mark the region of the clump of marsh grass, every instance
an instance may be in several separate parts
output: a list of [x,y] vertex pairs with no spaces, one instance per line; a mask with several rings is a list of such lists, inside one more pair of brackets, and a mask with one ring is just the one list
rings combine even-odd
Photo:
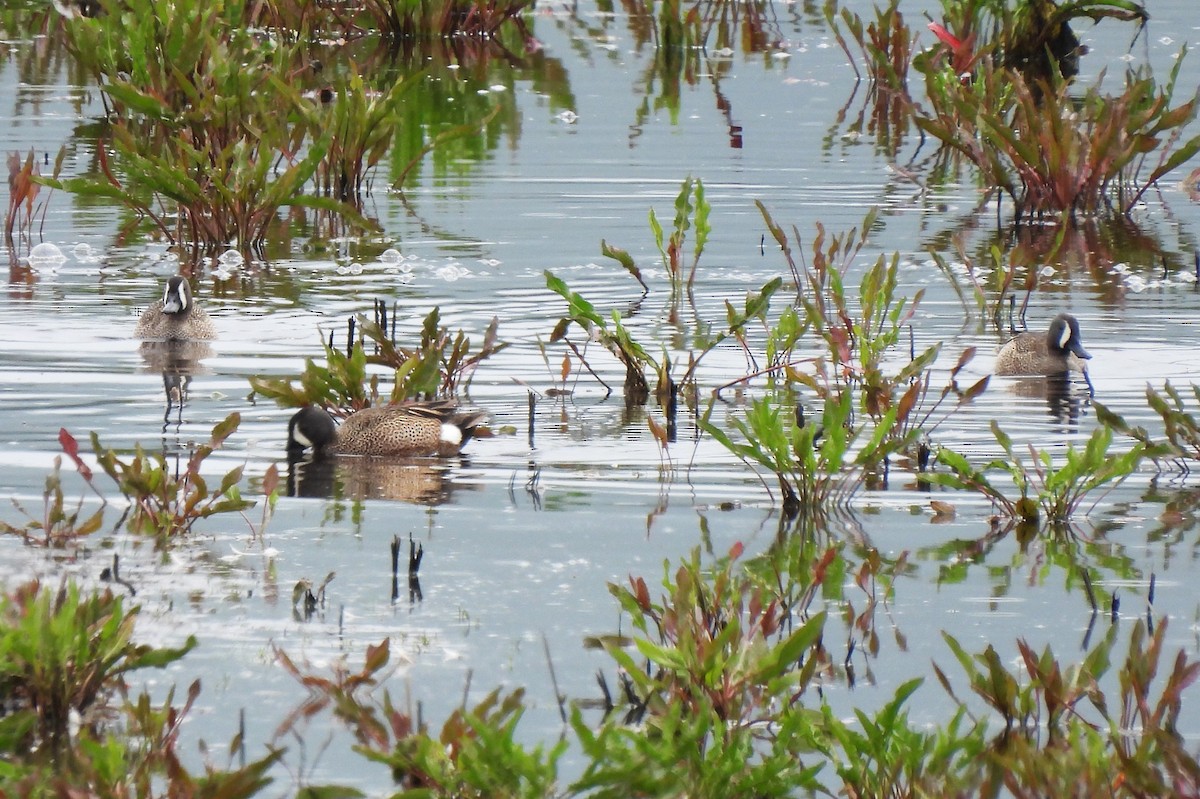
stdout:
[[[1015,447],[1011,438],[994,420],[990,429],[1005,455],[980,466],[974,466],[963,455],[948,448],[941,449],[936,459],[950,471],[930,474],[929,480],[958,489],[974,491],[990,499],[1003,517],[1017,521],[1062,523],[1070,521],[1078,515],[1085,500],[1097,491],[1110,491],[1134,473],[1146,453],[1146,444],[1138,441],[1127,451],[1109,452],[1113,439],[1113,427],[1103,423],[1093,431],[1083,448],[1068,446],[1058,461],[1048,452],[1029,446],[1027,460]],[[1000,473],[1010,478],[1016,490],[1015,495],[993,482],[988,473]]]
[[[0,778],[8,796],[50,796],[209,795],[238,799],[255,795],[271,781],[266,775],[282,753],[278,750],[225,772],[211,765],[198,775],[185,766],[178,748],[179,730],[201,692],[199,679],[190,684],[183,705],[177,705],[173,685],[161,705],[152,703],[147,693],[130,698],[130,676],[175,664],[198,644],[192,635],[179,648],[158,648],[134,642],[134,632],[140,609],[108,591],[88,594],[72,581],[64,581],[57,589],[36,580],[7,588],[0,598],[0,694],[5,700],[5,714],[0,720]],[[241,748],[236,738],[230,753]]]
[[[336,416],[345,416],[358,410],[385,402],[399,403],[409,399],[450,397],[467,388],[480,364],[510,346],[498,336],[499,319],[494,318],[474,350],[469,336],[462,330],[453,333],[441,324],[439,307],[434,307],[423,321],[419,340],[414,344],[402,344],[397,340],[394,327],[389,328],[386,306],[376,303],[374,320],[360,315],[349,320],[345,351],[334,345],[333,332],[324,346],[325,364],[308,359],[296,385],[291,378],[251,377],[250,382],[254,392],[274,400],[283,407],[300,407],[311,404],[320,405]],[[392,388],[384,395],[380,389],[380,374],[368,367],[381,367],[392,372]]]
[[[77,193],[115,199],[135,212],[137,222],[148,221],[170,242],[188,247],[193,257],[235,247],[247,256],[259,255],[282,207],[302,207],[340,219],[349,233],[378,228],[363,212],[363,195],[370,190],[370,173],[395,145],[406,117],[401,102],[422,79],[418,72],[404,79],[381,78],[378,91],[353,63],[343,70],[321,69],[311,51],[311,31],[359,24],[328,6],[320,14],[296,7],[295,14],[242,0],[214,4],[195,0],[100,0],[106,13],[65,23],[70,51],[98,82],[108,112],[111,134],[97,151],[98,171],[91,175],[40,181]],[[423,155],[453,139],[474,134],[489,117],[441,131],[403,163],[394,183],[398,185]],[[459,26],[493,32],[496,23],[484,5],[468,4],[462,14],[447,12]],[[490,10],[506,21],[521,8]],[[267,29],[254,23],[263,15],[274,23]],[[458,0],[448,0],[437,8],[459,8]]]
[[[1057,75],[1036,84],[1017,72],[996,68],[986,61],[966,83],[945,70],[926,68],[926,87],[933,113],[916,118],[921,129],[950,147],[979,169],[984,182],[1012,197],[1018,219],[1056,213],[1070,218],[1078,214],[1092,215],[1111,209],[1125,215],[1156,181],[1200,152],[1200,136],[1184,139],[1181,131],[1197,116],[1197,98],[1172,106],[1181,63],[1177,62],[1162,86],[1143,71],[1127,74],[1121,93],[1104,93],[1102,82],[1087,88],[1081,97],[1074,85]],[[1141,176],[1142,163],[1157,149],[1160,155],[1148,174]]]

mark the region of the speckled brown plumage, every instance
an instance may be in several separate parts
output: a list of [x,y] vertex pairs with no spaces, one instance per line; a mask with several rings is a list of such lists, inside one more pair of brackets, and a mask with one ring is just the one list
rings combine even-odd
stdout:
[[397,455],[453,455],[458,453],[487,417],[483,411],[460,411],[452,400],[440,400],[363,409],[349,415],[338,428],[322,409],[311,406],[296,413],[289,424],[289,450],[296,452],[311,447],[317,455],[340,454],[382,456]]
[[217,337],[216,329],[206,312],[194,304],[188,282],[181,276],[173,276],[167,283],[162,300],[146,309],[142,314],[135,329],[135,336],[144,339],[173,340],[211,340]]
[[1071,371],[1086,372],[1085,360],[1091,357],[1082,346],[1079,326],[1075,317],[1065,313],[1055,317],[1046,333],[1021,333],[1006,343],[998,354],[994,371],[998,376],[1043,376]]

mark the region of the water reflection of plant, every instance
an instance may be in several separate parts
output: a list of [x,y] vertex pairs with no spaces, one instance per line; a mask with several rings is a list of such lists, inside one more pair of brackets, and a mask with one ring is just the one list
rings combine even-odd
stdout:
[[[911,126],[915,107],[908,90],[908,75],[916,39],[899,10],[899,0],[891,0],[885,8],[876,7],[874,21],[866,22],[851,10],[830,4],[826,7],[826,22],[849,59],[857,75],[861,76],[843,28],[863,55],[867,64],[868,89],[856,119],[846,128],[854,138],[865,132],[872,135],[877,149],[894,158]],[[838,127],[843,123],[846,111],[855,102],[853,93],[837,119]]]
[[[1141,226],[1127,217],[1082,218],[1055,225],[1035,225],[1016,223],[985,231],[977,229],[977,218],[972,217],[932,234],[923,245],[968,307],[974,306],[983,316],[999,323],[1005,303],[1016,292],[1024,293],[1020,308],[1021,318],[1037,290],[1058,291],[1058,285],[1047,286],[1048,276],[1058,273],[1089,276],[1101,298],[1108,303],[1120,303],[1139,279],[1146,285],[1156,279],[1191,284],[1196,282],[1195,264],[1175,254],[1153,229]],[[1116,264],[1125,264],[1134,276],[1131,283],[1114,269]],[[952,269],[946,253],[954,253],[958,258]],[[969,286],[962,286],[961,274],[964,269]],[[967,235],[978,232],[969,246]]]

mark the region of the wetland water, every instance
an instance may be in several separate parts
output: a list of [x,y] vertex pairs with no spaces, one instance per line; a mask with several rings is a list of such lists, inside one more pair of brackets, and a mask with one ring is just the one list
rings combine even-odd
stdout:
[[[82,440],[95,430],[107,446],[184,452],[231,412],[242,413],[242,427],[212,461],[215,472],[245,464],[252,496],[270,464],[283,468],[287,410],[249,399],[248,376],[296,376],[327,334],[379,297],[397,306],[401,335],[418,336],[421,319],[436,304],[446,325],[480,338],[494,316],[509,348],[481,365],[465,401],[490,411],[498,437],[472,442],[461,459],[366,474],[345,469],[307,496],[281,498],[261,540],[236,516],[214,518],[164,554],[123,531],[100,535],[68,558],[0,539],[0,581],[69,574],[93,588],[116,552],[143,608],[138,640],[169,646],[194,633],[201,646],[149,682],[157,691],[201,677],[204,688],[186,733],[220,753],[245,708],[248,746],[258,753],[306,693],[274,663],[272,646],[318,666],[344,656],[359,664],[366,646],[390,636],[397,669],[387,689],[418,702],[435,725],[467,695],[473,703],[497,686],[525,686],[531,707],[520,729],[530,740],[554,740],[562,729],[542,643],[545,638],[562,693],[596,699],[595,671],[610,661],[582,648],[584,637],[616,631],[623,621],[605,585],[635,573],[656,587],[664,565],[697,548],[724,554],[736,541],[757,552],[775,540],[779,518],[755,473],[684,419],[666,460],[647,428],[644,409],[632,409],[584,375],[570,396],[541,400],[530,445],[526,387],[555,388],[562,350],[543,346],[566,305],[544,286],[549,269],[602,309],[621,308],[634,335],[684,362],[699,321],[722,324],[725,307],[787,269],[779,254],[760,246],[766,230],[754,200],[809,240],[818,222],[835,233],[860,224],[869,207],[882,209],[861,260],[899,252],[905,293],[927,290],[913,326],[918,349],[945,340],[938,368],[948,373],[964,346],[981,349],[967,371],[982,378],[1004,335],[962,303],[927,253],[934,248],[956,263],[955,239],[980,261],[996,234],[994,206],[980,210],[973,180],[925,192],[900,174],[927,169],[932,145],[907,140],[892,159],[850,128],[865,94],[812,2],[775,5],[776,47],[764,53],[708,53],[698,74],[675,85],[655,72],[654,50],[627,16],[587,4],[540,4],[528,24],[542,46],[535,57],[474,71],[430,67],[428,83],[455,82],[505,108],[485,150],[448,164],[430,157],[403,197],[377,189],[367,203],[385,233],[371,240],[270,246],[266,263],[243,264],[223,279],[213,264],[198,270],[197,299],[214,317],[220,336],[192,374],[189,400],[179,416],[166,416],[162,363],[130,337],[138,315],[180,265],[164,246],[123,235],[123,211],[56,192],[31,243],[55,243],[67,257],[59,263],[15,264],[0,300],[0,492],[36,509],[64,426]],[[1150,575],[1156,575],[1155,618],[1170,618],[1168,649],[1199,654],[1198,531],[1189,512],[1161,522],[1168,502],[1191,508],[1197,480],[1147,467],[1098,503],[1067,540],[999,541],[984,548],[991,508],[975,495],[919,491],[911,475],[896,468],[887,487],[862,492],[852,513],[822,535],[910,562],[877,626],[878,651],[858,655],[856,685],[833,681],[825,689],[838,711],[882,705],[902,682],[953,659],[937,631],[949,631],[971,652],[991,643],[1011,662],[1018,637],[1070,661],[1087,631],[1091,611],[1074,569],[1084,563],[1122,595],[1126,631],[1145,612]],[[1034,330],[1065,309],[1080,318],[1097,400],[1142,425],[1157,421],[1144,400],[1146,384],[1188,386],[1200,370],[1200,295],[1194,274],[1200,206],[1181,189],[1187,167],[1163,180],[1129,224],[1093,229],[1047,268],[1027,314]],[[70,63],[51,18],[42,29],[5,30],[0,70],[0,150],[50,156],[67,145],[66,175],[91,166],[102,107],[97,92]],[[1054,403],[1022,381],[994,379],[985,395],[941,424],[937,439],[980,461],[1000,453],[988,427],[996,419],[1020,442],[1055,451],[1087,439],[1096,417],[1084,391]],[[1151,23],[1130,50],[1130,29],[1115,22],[1081,26],[1084,82],[1106,69],[1113,84],[1130,63],[1147,63],[1164,76],[1182,46],[1200,37],[1190,1],[1153,3]],[[673,322],[647,212],[669,222],[680,183],[689,175],[704,181],[713,231],[697,280],[694,308]],[[323,723],[292,739],[279,783],[335,781],[386,792],[391,778],[349,752],[335,728]],[[411,535],[425,547],[420,601],[392,600],[389,542]],[[291,586],[334,572],[325,607],[309,620],[293,616]],[[733,344],[705,359],[700,383],[713,388],[749,370]],[[617,263],[599,255],[601,239],[630,251],[656,288],[646,299]],[[943,722],[952,705],[932,678],[909,709],[917,721]],[[825,633],[839,663],[852,632],[832,613]],[[617,387],[622,369],[595,349],[592,363]],[[1179,85],[1200,84],[1200,59],[1186,59]],[[954,503],[956,516],[934,518],[932,497]],[[756,392],[753,385],[728,397],[732,414]],[[1194,713],[1185,732],[1200,745]]]

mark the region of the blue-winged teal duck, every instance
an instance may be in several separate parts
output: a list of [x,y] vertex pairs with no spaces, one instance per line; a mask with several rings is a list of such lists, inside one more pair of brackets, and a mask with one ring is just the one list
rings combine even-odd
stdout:
[[170,278],[165,288],[162,301],[148,308],[142,313],[135,330],[135,337],[147,339],[176,340],[211,340],[216,338],[216,330],[211,320],[204,310],[196,306],[192,298],[190,286],[185,278],[177,275]]
[[316,406],[308,406],[298,411],[289,422],[287,447],[290,455],[298,456],[311,447],[316,457],[335,454],[389,456],[400,455],[412,456],[425,455],[451,456],[459,452],[487,417],[484,411],[460,411],[452,400],[440,400],[362,409],[350,415],[338,426],[326,411]]
[[1027,332],[1019,334],[1004,345],[997,356],[994,373],[1000,376],[1040,376],[1063,373],[1072,370],[1087,373],[1085,361],[1092,357],[1082,346],[1079,324],[1074,316],[1064,313],[1054,318],[1045,334]]

